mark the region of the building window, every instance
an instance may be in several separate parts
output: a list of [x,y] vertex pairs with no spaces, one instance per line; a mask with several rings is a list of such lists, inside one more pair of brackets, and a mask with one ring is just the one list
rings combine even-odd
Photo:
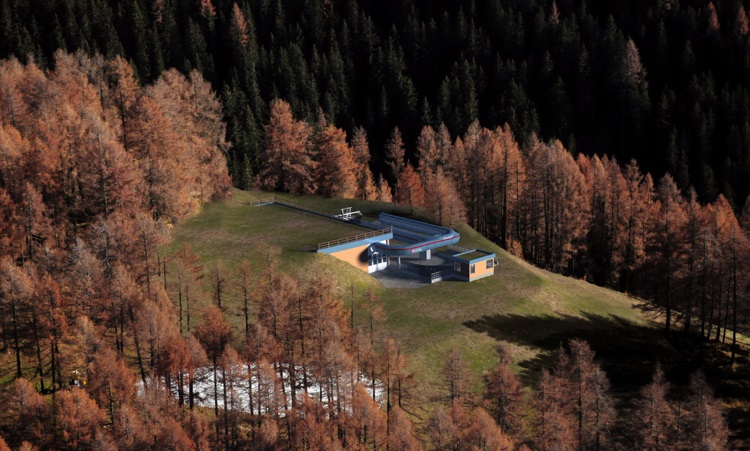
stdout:
[[490,269],[493,268],[493,261],[492,259],[488,259],[486,262],[486,269]]
[[456,272],[460,272],[461,270],[461,264],[458,262],[454,262],[454,271]]
[[471,274],[474,274],[475,272],[475,264],[472,264],[471,267]]

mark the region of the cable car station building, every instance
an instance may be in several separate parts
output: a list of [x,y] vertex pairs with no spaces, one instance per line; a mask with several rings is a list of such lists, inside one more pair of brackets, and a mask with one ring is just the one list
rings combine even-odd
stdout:
[[434,283],[442,280],[455,279],[469,282],[493,275],[496,262],[496,254],[479,249],[468,249],[457,245],[460,239],[460,234],[449,228],[385,213],[379,213],[377,221],[365,221],[360,212],[345,207],[340,214],[327,212],[276,197],[271,200],[259,202],[257,205],[277,204],[356,225],[369,230],[367,232],[318,244],[317,252],[330,255],[348,263],[368,273],[373,273],[386,270],[404,273],[428,283]]

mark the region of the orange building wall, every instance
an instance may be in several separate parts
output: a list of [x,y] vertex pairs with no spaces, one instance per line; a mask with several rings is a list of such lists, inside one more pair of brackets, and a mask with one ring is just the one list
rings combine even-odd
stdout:
[[482,261],[475,264],[475,272],[472,274],[470,274],[470,281],[480,277],[494,274],[494,263],[492,268],[486,269],[486,261]]
[[369,244],[367,245],[359,246],[349,249],[329,254],[356,267],[368,273],[368,255],[367,251]]

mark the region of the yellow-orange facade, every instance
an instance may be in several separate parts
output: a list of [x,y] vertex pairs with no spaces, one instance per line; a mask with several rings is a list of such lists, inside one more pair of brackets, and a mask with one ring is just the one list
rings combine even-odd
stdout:
[[471,264],[469,281],[471,281],[487,276],[494,274],[494,259],[491,258],[486,260]]
[[364,245],[359,246],[329,254],[356,267],[368,273],[368,251],[369,243]]

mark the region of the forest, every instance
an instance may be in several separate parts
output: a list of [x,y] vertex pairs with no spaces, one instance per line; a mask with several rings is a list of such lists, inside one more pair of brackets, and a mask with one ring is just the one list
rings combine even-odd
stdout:
[[[698,442],[710,450],[725,446],[729,432],[720,406],[701,372],[694,373],[688,386],[671,388],[660,369],[622,411],[590,346],[573,339],[560,348],[555,366],[542,372],[538,386],[526,394],[501,347],[498,366],[478,382],[457,351],[445,356],[443,405],[415,426],[409,412],[418,409],[410,395],[418,383],[399,344],[385,334],[380,300],[370,292],[357,326],[341,300],[340,291],[324,274],[303,279],[278,270],[277,250],[266,248],[266,269],[255,272],[247,263],[231,274],[219,266],[207,269],[186,245],[170,256],[160,250],[173,226],[209,200],[226,196],[230,181],[224,158],[226,147],[219,100],[199,73],[164,72],[152,85],[139,86],[127,61],[58,52],[54,71],[42,72],[37,66],[12,59],[0,64],[2,91],[0,190],[4,220],[0,283],[3,345],[15,371],[3,386],[0,434],[11,448],[142,448],[375,449],[509,449],[524,445],[542,448],[661,447],[682,448]],[[417,205],[425,200],[422,175],[446,192],[445,205],[428,206],[444,222],[459,221],[467,215],[483,216],[455,184],[463,165],[447,158],[444,172],[437,139],[429,127],[419,136],[424,170],[414,170],[406,160],[398,132],[389,139],[388,161],[397,183],[374,182],[366,164],[367,137],[360,129],[350,147],[343,132],[321,118],[316,127],[294,118],[289,105],[279,99],[270,105],[271,119],[264,127],[264,162],[259,178],[269,189],[313,191],[334,195],[394,198]],[[631,163],[625,177],[614,161],[572,157],[558,142],[547,145],[535,141],[528,161],[521,157],[509,128],[489,131],[473,124],[468,135],[451,143],[451,153],[497,152],[495,170],[505,171],[500,163],[513,160],[515,179],[525,181],[507,192],[532,191],[537,170],[540,189],[521,196],[545,204],[544,195],[569,186],[583,191],[596,175],[638,180],[634,189],[645,197],[640,207],[657,209],[655,227],[648,221],[635,235],[652,237],[664,222],[687,228],[686,204],[670,177],[664,178],[655,194],[652,182]],[[725,199],[693,213],[724,225],[699,229],[735,243],[735,248],[713,248],[695,274],[723,271],[693,321],[683,315],[683,324],[718,334],[736,330],[736,304],[729,315],[730,292],[737,294],[737,257],[712,258],[740,248],[742,231]],[[551,236],[574,237],[565,218],[541,216],[544,211],[505,194],[509,223],[531,226],[519,211],[537,211],[540,228],[528,236],[540,249],[537,264],[571,255],[571,242],[544,234],[552,222],[563,227]],[[244,326],[230,326],[224,304],[230,285],[243,301]],[[624,189],[616,198],[601,200],[604,212],[614,209],[608,202],[621,202],[623,213],[633,209]],[[531,248],[512,225],[505,234],[512,249]],[[571,201],[596,206],[594,190],[565,195]],[[364,177],[339,180],[330,174],[357,173],[334,168],[360,164]],[[679,283],[674,273],[661,269],[667,285]],[[580,210],[574,216],[595,222],[597,217]],[[559,162],[536,169],[537,160]],[[322,154],[330,165],[314,164]],[[544,189],[544,182],[563,185]]]
[[[235,272],[205,267],[188,246],[168,256],[163,250],[171,229],[211,200],[230,196],[230,186],[401,203],[424,208],[440,223],[466,222],[511,253],[546,269],[629,293],[651,302],[668,336],[697,337],[698,347],[726,343],[726,364],[734,368],[742,353],[737,340],[748,330],[750,202],[750,145],[748,19],[742,2],[602,1],[373,2],[365,0],[211,1],[0,0],[0,311],[3,348],[13,373],[1,381],[0,449],[68,448],[453,449],[724,448],[730,435],[722,409],[701,371],[684,386],[671,387],[661,370],[631,400],[618,398],[586,341],[562,343],[554,367],[541,371],[538,385],[524,390],[504,349],[498,349],[498,366],[478,381],[457,352],[446,355],[442,406],[417,422],[409,392],[417,383],[399,344],[386,335],[378,297],[368,295],[363,323],[350,322],[339,288],[322,274],[306,281],[278,270],[277,249],[264,249],[269,264],[261,272],[245,265]],[[221,300],[230,288],[242,297],[244,325],[231,324]],[[70,388],[71,374],[85,374],[85,389]]]
[[371,168],[376,175],[385,170],[383,146],[395,125],[404,133],[408,158],[416,164],[415,144],[422,127],[446,125],[452,137],[464,134],[475,119],[490,130],[507,123],[524,146],[535,133],[543,142],[558,138],[573,154],[606,155],[623,163],[634,159],[657,179],[669,171],[682,193],[694,186],[700,202],[713,202],[720,192],[737,211],[750,193],[749,28],[747,13],[743,1],[628,0],[619,2],[575,0],[506,0],[474,1],[268,0],[248,1],[138,0],[126,3],[97,0],[2,0],[0,27],[0,59],[14,55],[23,62],[32,58],[41,69],[53,67],[57,49],[124,57],[134,65],[139,81],[150,84],[166,69],[176,68],[186,74],[197,69],[221,96],[228,133],[230,173],[236,186],[249,188],[261,162],[261,127],[268,119],[270,100],[284,98],[297,116],[314,123],[321,109],[328,120],[351,134],[358,125],[367,129],[372,145]]

